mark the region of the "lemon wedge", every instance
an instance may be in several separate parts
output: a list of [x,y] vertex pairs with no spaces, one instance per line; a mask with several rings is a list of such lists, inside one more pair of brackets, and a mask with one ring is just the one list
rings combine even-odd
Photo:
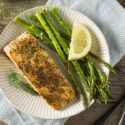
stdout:
[[68,60],[77,60],[82,58],[87,55],[87,54],[90,50],[91,49],[92,41],[91,34],[87,27],[83,24],[79,22],[76,22],[76,20],[73,24],[73,29],[71,39],[69,54]]

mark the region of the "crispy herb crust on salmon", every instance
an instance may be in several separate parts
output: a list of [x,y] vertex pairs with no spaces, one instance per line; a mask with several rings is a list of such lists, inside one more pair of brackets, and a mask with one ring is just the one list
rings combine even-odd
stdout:
[[71,84],[59,70],[55,64],[53,60],[48,54],[39,44],[35,38],[31,35],[26,33],[21,34],[16,40],[14,40],[7,45],[4,49],[5,52],[8,56],[14,63],[18,68],[26,79],[28,80],[30,85],[41,95],[43,96],[43,97],[47,102],[50,105],[55,109],[58,110],[62,108],[71,102],[76,98],[76,94]]

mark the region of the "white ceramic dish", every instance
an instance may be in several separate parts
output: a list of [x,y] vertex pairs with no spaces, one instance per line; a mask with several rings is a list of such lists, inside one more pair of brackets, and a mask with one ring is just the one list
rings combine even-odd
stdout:
[[[60,111],[53,110],[44,100],[41,96],[34,96],[30,95],[25,92],[18,89],[10,85],[8,79],[8,72],[10,68],[13,69],[15,69],[15,67],[11,61],[6,56],[6,55],[1,52],[0,55],[0,87],[5,96],[12,105],[19,110],[25,113],[33,116],[42,118],[47,119],[56,119],[63,118],[67,117],[72,116],[81,112],[85,110],[82,105],[82,101],[80,100],[66,108]],[[59,6],[57,8],[62,17],[71,25],[72,25],[73,21],[77,20],[78,21],[83,22],[92,32],[92,37],[93,41],[92,46],[92,51],[99,55],[106,61],[110,63],[110,57],[108,48],[107,43],[102,33],[95,23],[88,18],[88,17],[81,13],[71,9],[65,7]],[[19,35],[25,31],[19,26],[13,23],[13,22],[14,21],[10,22],[6,28],[5,28],[0,37],[0,50],[2,50],[5,45],[9,42],[14,39]],[[26,18],[27,15],[31,13],[33,14],[37,11],[41,10],[44,7],[42,6],[38,7],[36,7],[32,9],[30,9],[20,14],[19,16],[28,21]],[[110,71],[101,65],[101,67],[103,70],[107,75],[108,77],[109,72]],[[48,9],[49,9],[49,7],[45,7]],[[90,105],[93,103],[92,101]]]

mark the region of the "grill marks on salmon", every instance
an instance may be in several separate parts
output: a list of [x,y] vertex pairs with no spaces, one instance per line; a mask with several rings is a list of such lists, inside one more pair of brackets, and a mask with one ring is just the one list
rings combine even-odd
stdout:
[[26,33],[24,33],[22,34],[14,40],[9,43],[4,49],[5,52],[8,56],[18,68],[26,79],[27,79],[29,84],[41,95],[43,96],[43,97],[47,102],[47,103],[55,109],[57,110],[61,109],[67,105],[74,100],[75,100],[76,96],[76,94],[71,84],[59,70],[55,64],[53,60],[48,54],[39,44],[35,38],[31,35]]

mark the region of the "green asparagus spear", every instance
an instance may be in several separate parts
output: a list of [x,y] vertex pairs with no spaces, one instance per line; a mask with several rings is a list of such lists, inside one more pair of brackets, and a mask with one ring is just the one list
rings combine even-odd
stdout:
[[14,20],[14,22],[15,22],[20,25],[26,29],[32,34],[36,36],[41,37],[43,40],[43,36],[38,36],[41,34],[41,30],[37,27],[31,24],[30,24],[18,17],[17,16]]
[[43,43],[44,43],[51,48],[54,48],[53,45],[48,38],[44,32],[43,32],[37,27],[31,24],[30,24],[18,17],[16,18],[15,18],[14,22],[15,22],[24,28],[31,34],[41,39]]
[[[84,68],[86,68],[87,77],[86,75],[87,79],[88,77],[88,82],[90,86],[90,94],[91,92],[89,99],[89,103],[94,97],[94,93],[95,89],[94,91],[95,87],[95,83],[96,77],[94,72],[94,68],[92,60],[91,60],[86,57],[84,60],[86,64],[85,66],[84,64]],[[87,74],[87,72],[88,72],[88,73]]]
[[38,95],[38,93],[28,84],[23,81],[20,75],[20,74],[17,73],[12,70],[9,71],[9,77],[8,75],[10,83],[16,87],[25,91],[33,95]]
[[68,34],[69,35],[71,36],[72,31],[70,27],[62,18],[59,14],[55,7],[51,7],[51,9],[50,10],[53,15],[59,23],[65,30]]
[[63,50],[66,54],[67,56],[69,53],[68,46],[66,42],[62,37],[54,25],[51,19],[45,9],[44,10],[43,8],[42,13],[46,21],[50,27],[52,31],[57,39],[60,45],[62,46]]
[[40,23],[39,22],[36,16],[31,14],[32,15],[28,15],[27,18],[34,22],[38,28],[39,27],[43,32],[44,30],[44,29]]
[[89,52],[90,57],[91,56],[101,63],[105,65],[105,67],[107,67],[112,73],[116,74],[116,72],[111,65],[110,65],[101,58],[95,54],[91,52]]
[[[82,90],[82,87],[78,84],[77,83],[77,82],[74,77],[69,67],[68,70],[68,74],[69,74],[71,79],[75,85],[75,87],[76,87],[80,97],[82,99],[83,105],[84,106],[86,107],[88,104],[87,105],[88,101],[87,103],[87,98],[85,95],[87,94]],[[85,99],[86,101],[84,101]]]
[[44,28],[47,32],[50,39],[51,39],[54,46],[59,55],[64,62],[66,62],[66,59],[64,54],[61,48],[58,43],[58,42],[55,37],[50,28],[49,26],[48,28],[46,21],[45,22],[44,18],[40,12],[37,12],[36,15],[39,21]]
[[107,92],[106,92],[109,88],[108,81],[106,76],[103,71],[102,72],[96,64],[94,64],[94,66],[98,79],[97,77],[97,81],[96,84],[98,93],[100,93],[100,94],[103,98],[104,102],[107,103],[109,97],[108,96]]

